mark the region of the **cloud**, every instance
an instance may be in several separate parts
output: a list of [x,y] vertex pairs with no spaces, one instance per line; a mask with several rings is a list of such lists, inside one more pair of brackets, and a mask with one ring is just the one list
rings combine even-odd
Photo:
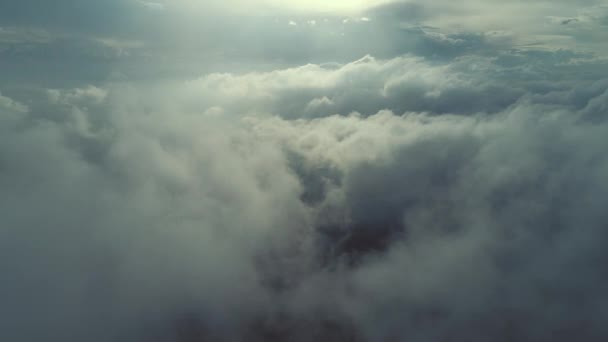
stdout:
[[[457,7],[443,2],[401,2],[381,4],[350,14],[267,6],[254,2],[231,2],[227,3],[182,1],[172,2],[148,2],[117,0],[102,3],[86,1],[76,4],[69,0],[63,0],[47,6],[24,1],[5,1],[0,8],[0,55],[4,62],[0,68],[5,77],[0,82],[3,88],[19,86],[28,87],[43,81],[47,87],[82,87],[89,83],[104,82],[118,74],[127,80],[143,82],[192,78],[209,73],[276,69],[331,62],[343,64],[370,55],[385,60],[408,54],[431,60],[444,61],[471,55],[495,56],[513,50],[563,49],[589,53],[605,54],[601,26],[604,8],[590,1],[574,8],[567,4],[556,6],[542,0],[533,6],[518,2],[508,5],[492,1],[482,6],[469,3]],[[559,25],[561,21],[573,17],[579,18],[577,24]],[[300,23],[297,27],[285,29],[285,23]],[[165,9],[150,11],[146,6]],[[176,59],[181,63],[166,63]],[[480,17],[491,19],[481,22]]]
[[[183,100],[189,108],[220,106],[237,113],[253,113],[268,112],[288,118],[312,118],[338,114],[347,115],[354,111],[368,116],[386,108],[400,114],[411,111],[441,114],[446,113],[468,115],[479,113],[497,113],[522,101],[568,104],[580,109],[602,91],[605,77],[603,62],[592,57],[565,51],[528,53],[524,51],[508,51],[496,57],[470,56],[460,58],[448,63],[430,62],[420,57],[404,56],[388,60],[379,60],[369,56],[347,64],[319,65],[315,64],[273,71],[240,74],[222,73],[211,74],[190,82],[175,96],[184,96],[195,101]],[[565,79],[561,76],[577,72],[589,74],[592,69],[597,71],[586,80]],[[553,80],[549,82],[538,81],[544,78]],[[588,86],[595,81],[595,87]]]
[[[240,315],[228,314],[230,300],[244,316],[248,316],[244,298],[251,298],[252,305],[264,305],[264,293],[255,264],[264,260],[263,253],[270,253],[293,233],[306,228],[307,211],[294,194],[300,191],[298,181],[281,167],[282,159],[278,148],[261,142],[253,145],[246,131],[227,125],[224,131],[220,118],[206,134],[201,129],[214,119],[206,117],[184,117],[168,126],[165,118],[160,126],[146,119],[145,111],[133,117],[122,117],[120,112],[104,113],[105,118],[90,117],[86,102],[96,103],[102,99],[85,95],[100,93],[94,88],[53,96],[73,104],[64,120],[52,122],[45,118],[11,117],[3,113],[2,136],[2,232],[3,268],[12,275],[11,281],[2,283],[2,292],[14,294],[2,310],[3,326],[3,337],[21,341],[39,338],[75,338],[129,340],[146,332],[156,335],[154,320],[162,319],[160,337],[165,329],[171,330],[180,313],[189,314],[186,305],[198,310],[198,305],[209,306],[208,316],[218,320],[217,325],[237,323]],[[23,109],[4,99],[11,108]],[[227,309],[225,319],[216,314]],[[201,298],[200,288],[210,289]],[[188,127],[193,135],[187,136],[183,130]],[[152,307],[162,307],[157,316]],[[271,213],[278,205],[285,209]]]
[[20,113],[27,112],[28,110],[27,106],[24,105],[7,97],[0,94],[0,105],[2,109],[10,113]]
[[[606,216],[601,204],[606,192],[605,137],[608,131],[604,115],[606,82],[600,72],[592,79],[569,77],[561,83],[539,83],[543,65],[549,76],[580,75],[602,61],[576,59],[576,54],[507,54],[498,59],[470,58],[438,65],[413,56],[381,61],[370,57],[340,66],[317,65],[244,75],[215,74],[186,84],[132,85],[118,84],[49,90],[26,106],[5,96],[0,98],[2,114],[0,151],[2,242],[0,267],[11,275],[0,287],[10,298],[2,308],[2,337],[18,341],[42,338],[128,341],[213,339],[222,340],[380,341],[387,339],[426,341],[453,338],[479,341],[511,338],[552,339],[558,331],[564,339],[601,340],[604,336],[605,297],[601,288]],[[516,96],[497,106],[488,98],[494,83],[520,89]],[[443,98],[444,94],[464,87],[473,105],[458,107],[458,97]],[[391,100],[422,88],[401,107],[390,108]],[[301,94],[292,108],[284,103],[291,91]]]
[[0,309],[0,340],[19,342],[41,340],[106,342],[285,341],[541,341],[606,341],[606,230],[608,103],[608,70],[603,46],[605,12],[599,1],[463,2],[456,5],[444,1],[340,4],[329,12],[317,3],[281,5],[252,1],[204,2],[186,0],[148,2],[120,0],[102,2],[63,0],[47,4],[7,1],[0,4],[0,256],[2,305]]
[[[409,25],[416,24],[438,28],[448,32],[457,32],[462,34],[498,31],[509,32],[518,46],[527,46],[531,44],[548,49],[576,49],[605,54],[602,44],[604,30],[600,30],[595,24],[605,11],[605,5],[600,1],[592,0],[575,3],[564,1],[547,1],[539,0],[532,3],[523,1],[506,2],[498,1],[487,1],[482,4],[476,1],[466,1],[456,4],[451,1],[394,1],[372,7],[368,10],[370,15],[380,18],[388,25]],[[586,36],[584,45],[579,44],[579,39]],[[578,25],[564,25],[561,23],[574,23],[573,18]],[[554,24],[547,25],[547,18]],[[582,23],[587,23],[587,25],[578,26]]]

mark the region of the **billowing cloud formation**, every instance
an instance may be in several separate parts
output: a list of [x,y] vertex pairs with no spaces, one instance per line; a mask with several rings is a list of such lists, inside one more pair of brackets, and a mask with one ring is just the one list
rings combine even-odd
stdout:
[[[240,74],[228,73],[213,73],[177,86],[174,95],[186,109],[221,107],[231,113],[250,114],[269,112],[289,119],[323,117],[335,114],[347,115],[354,111],[368,116],[386,108],[400,114],[410,111],[438,114],[453,114],[470,115],[480,113],[498,113],[516,104],[526,102],[562,105],[577,110],[589,105],[589,101],[606,91],[608,72],[605,62],[592,57],[561,50],[553,52],[510,52],[491,57],[479,56],[464,56],[447,63],[430,62],[420,57],[404,56],[388,60],[378,60],[370,56],[345,64],[310,64],[299,67],[273,71]],[[161,89],[154,89],[155,94],[164,102]],[[584,78],[569,78],[574,73],[584,74]]]
[[[603,205],[608,194],[608,67],[602,46],[606,8],[594,0],[571,4],[564,1],[462,3],[457,6],[441,1],[383,3],[362,11],[326,12],[314,5],[284,7],[245,1],[63,1],[46,4],[0,0],[0,261],[1,274],[0,341],[180,342],[221,341],[369,342],[386,341],[603,341],[608,339],[606,281],[608,215]],[[487,20],[465,21],[482,15]]]
[[[490,67],[484,59],[459,61],[436,65],[408,56],[382,62],[371,58],[332,67],[313,65],[263,74],[213,75],[179,86],[132,87],[121,84],[65,90],[49,90],[44,97],[26,106],[3,95],[0,151],[2,231],[2,292],[8,295],[2,310],[2,338],[19,342],[38,339],[108,341],[270,341],[497,340],[601,340],[608,334],[603,323],[607,298],[603,293],[607,218],[602,201],[608,193],[605,106],[607,83],[601,79],[566,78],[563,83],[523,82],[522,75],[536,75],[533,55],[510,56],[526,65],[514,68],[501,61],[512,74]],[[549,74],[603,67],[600,61],[573,62],[571,56],[553,66]],[[457,90],[461,96],[444,96]]]

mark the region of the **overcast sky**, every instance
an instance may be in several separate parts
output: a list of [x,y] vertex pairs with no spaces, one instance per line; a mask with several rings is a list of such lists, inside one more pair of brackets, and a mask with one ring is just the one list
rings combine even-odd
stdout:
[[0,0],[0,325],[0,341],[181,342],[292,342],[471,341],[607,341],[608,211],[608,13],[608,3],[598,0],[428,1],[128,0]]

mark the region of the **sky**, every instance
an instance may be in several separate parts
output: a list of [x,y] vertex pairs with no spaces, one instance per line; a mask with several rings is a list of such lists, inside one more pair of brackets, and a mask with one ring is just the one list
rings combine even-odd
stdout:
[[608,139],[608,2],[596,0],[461,1],[433,0],[385,1],[165,0],[0,0],[0,303],[0,341],[179,342],[250,342],[607,341],[608,235]]

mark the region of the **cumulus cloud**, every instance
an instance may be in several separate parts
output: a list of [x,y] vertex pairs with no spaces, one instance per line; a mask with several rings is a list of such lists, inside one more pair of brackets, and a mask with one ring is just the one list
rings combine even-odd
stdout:
[[[253,113],[268,112],[288,118],[312,118],[338,114],[347,115],[354,111],[369,116],[385,108],[399,114],[410,111],[444,114],[448,113],[466,115],[481,113],[497,113],[522,101],[568,105],[581,109],[593,98],[601,94],[605,89],[606,68],[604,62],[593,57],[562,50],[554,52],[540,52],[512,51],[503,53],[498,56],[470,56],[459,58],[449,63],[438,63],[414,56],[404,56],[388,60],[379,60],[370,56],[345,64],[309,64],[304,66],[267,72],[243,73],[216,73],[188,82],[177,95],[187,98],[182,102],[190,108],[220,106],[236,113]],[[574,79],[564,78],[573,73],[590,73],[588,79]]]
[[[118,85],[47,91],[46,104],[29,107],[3,96],[2,101],[2,267],[11,275],[1,286],[10,298],[2,308],[4,338],[21,341],[41,338],[134,341],[246,340],[349,341],[468,339],[474,341],[522,338],[545,340],[580,338],[596,341],[607,335],[603,323],[605,299],[601,289],[606,216],[601,203],[607,193],[605,145],[605,82],[578,80],[579,87],[567,92],[568,84],[535,93],[532,81],[507,106],[487,106],[487,91],[471,92],[466,97],[484,104],[479,110],[464,108],[459,114],[404,107],[398,112],[356,105],[356,89],[366,87],[379,93],[365,97],[371,102],[390,103],[390,89],[414,81],[440,88],[421,92],[438,104],[451,82],[463,82],[454,88],[488,87],[490,67],[464,74],[461,64],[432,65],[413,57],[384,61],[369,58],[335,68],[312,65],[265,74],[215,75],[178,87],[166,85],[155,89]],[[285,117],[278,116],[284,108],[258,98],[285,99],[290,88],[301,91],[304,85],[325,91],[325,95],[313,92]],[[227,98],[206,109],[197,96],[213,90]],[[355,106],[343,111],[321,111],[310,117],[306,111],[348,102]],[[243,100],[243,107],[229,105],[230,98]],[[63,114],[43,115],[41,107]],[[457,97],[446,107],[459,108]],[[332,93],[353,96],[349,102]],[[256,110],[242,112],[246,102]],[[369,108],[369,114],[348,113]]]
[[[264,261],[272,251],[307,229],[307,210],[294,194],[300,191],[297,179],[287,172],[277,147],[252,140],[247,132],[221,123],[207,125],[214,119],[204,116],[147,121],[145,111],[129,117],[108,116],[99,124],[75,122],[89,120],[83,107],[69,115],[64,122],[53,122],[43,119],[27,120],[21,107],[9,102],[8,109],[17,109],[12,118],[3,113],[2,156],[3,267],[13,276],[1,286],[12,299],[5,303],[2,315],[4,338],[23,341],[40,338],[106,340],[129,340],[147,331],[154,335],[155,320],[162,320],[170,329],[181,314],[190,314],[184,304],[193,310],[210,305],[208,315],[220,326],[239,320],[233,309],[248,315],[245,301],[259,302],[263,309],[264,295],[255,263]],[[64,94],[63,100],[74,101],[73,94]],[[219,317],[216,310],[225,311],[226,319]]]

